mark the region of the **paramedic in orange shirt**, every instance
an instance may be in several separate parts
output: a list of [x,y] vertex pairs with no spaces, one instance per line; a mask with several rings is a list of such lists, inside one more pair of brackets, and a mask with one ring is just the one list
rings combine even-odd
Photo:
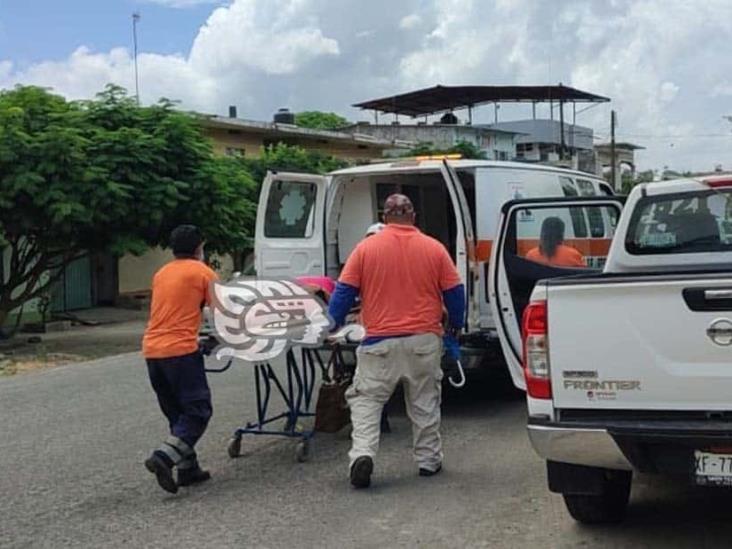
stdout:
[[351,484],[356,488],[369,487],[379,443],[381,411],[399,383],[403,386],[407,413],[412,424],[414,457],[421,476],[428,477],[441,472],[443,456],[440,433],[441,363],[444,330],[442,325],[443,303],[447,309],[450,323],[447,332],[455,338],[464,324],[465,294],[461,279],[445,247],[438,241],[422,233],[415,225],[415,210],[408,196],[393,193],[386,200],[384,206],[385,229],[359,243],[348,258],[329,304],[329,311],[337,326],[342,325],[356,297],[360,295],[362,306],[362,319],[367,335],[357,350],[357,365],[353,383],[346,392],[352,420],[352,445],[349,454]]
[[525,258],[532,261],[550,266],[563,267],[588,267],[584,257],[579,251],[572,247],[564,244],[564,238],[565,224],[559,217],[548,217],[542,223],[540,239],[540,245],[532,249],[526,254]]
[[[202,317],[202,307],[209,302],[209,286],[218,277],[203,261],[203,238],[197,226],[181,225],[171,232],[170,243],[175,259],[160,269],[153,277],[150,317],[143,339],[143,354],[146,360],[150,380],[162,411],[169,423],[170,435],[145,462],[146,468],[155,475],[160,486],[166,491],[175,493],[179,487],[209,480],[210,474],[199,467],[194,447],[204,432],[212,414],[211,396],[205,373],[203,356],[199,350],[198,335]],[[177,483],[173,476],[174,466],[177,470]]]

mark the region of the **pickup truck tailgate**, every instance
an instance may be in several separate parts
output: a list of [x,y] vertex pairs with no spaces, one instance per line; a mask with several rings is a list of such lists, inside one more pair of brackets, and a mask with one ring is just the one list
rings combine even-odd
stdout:
[[732,275],[666,275],[599,278],[595,280],[556,280],[547,282],[549,351],[554,407],[559,408],[678,410],[732,410]]

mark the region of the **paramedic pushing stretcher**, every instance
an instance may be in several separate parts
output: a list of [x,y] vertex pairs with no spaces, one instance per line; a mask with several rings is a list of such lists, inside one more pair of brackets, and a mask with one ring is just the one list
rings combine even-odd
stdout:
[[[194,447],[204,432],[212,414],[211,397],[205,374],[204,360],[197,344],[203,305],[209,301],[209,285],[218,277],[203,261],[203,238],[198,228],[192,225],[181,225],[172,231],[170,242],[175,259],[159,270],[153,278],[150,317],[143,339],[143,353],[146,359],[149,377],[162,411],[169,423],[170,435],[145,462],[146,468],[155,475],[160,486],[166,491],[175,493],[179,487],[209,480],[210,474],[199,467]],[[178,472],[177,483],[173,476],[174,466]]]
[[360,242],[348,258],[330,302],[329,311],[338,326],[342,324],[356,297],[360,294],[362,305],[362,319],[367,335],[357,350],[357,367],[353,382],[346,394],[353,426],[351,450],[349,454],[351,484],[357,488],[368,488],[379,443],[381,410],[401,381],[403,386],[407,413],[412,424],[414,456],[421,476],[431,476],[441,471],[443,458],[440,434],[442,327],[443,302],[448,311],[449,325],[445,340],[448,353],[457,360],[459,351],[456,338],[463,325],[465,294],[460,277],[445,247],[438,241],[422,233],[415,226],[415,212],[409,197],[395,193],[386,199],[384,209],[385,229]]

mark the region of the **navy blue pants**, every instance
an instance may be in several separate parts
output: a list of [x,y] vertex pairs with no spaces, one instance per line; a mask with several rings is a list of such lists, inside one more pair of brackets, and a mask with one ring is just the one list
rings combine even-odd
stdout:
[[171,434],[181,439],[192,448],[204,433],[212,413],[211,396],[205,373],[203,357],[199,351],[189,354],[176,357],[157,359],[146,359],[151,384],[156,393],[161,410],[168,419]]

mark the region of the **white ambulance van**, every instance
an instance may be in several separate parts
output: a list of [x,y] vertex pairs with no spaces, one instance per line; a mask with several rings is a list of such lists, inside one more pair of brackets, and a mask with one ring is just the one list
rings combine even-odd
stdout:
[[[600,178],[591,174],[535,164],[447,158],[425,157],[355,167],[336,171],[324,176],[296,173],[270,172],[263,183],[258,206],[255,239],[255,265],[257,276],[265,278],[323,275],[337,278],[349,255],[371,224],[380,221],[385,198],[396,191],[409,196],[417,211],[417,225],[425,233],[441,241],[454,259],[465,284],[468,303],[465,334],[462,340],[468,367],[489,363],[502,363],[495,327],[488,301],[487,282],[488,264],[502,205],[510,200],[545,197],[610,196],[613,190]],[[593,259],[606,257],[612,232],[611,221],[594,210],[576,212],[565,221],[567,240],[584,254],[591,266],[601,268]],[[538,241],[542,219],[539,211],[527,213],[520,226],[524,242]],[[486,360],[492,356],[499,360]]]

